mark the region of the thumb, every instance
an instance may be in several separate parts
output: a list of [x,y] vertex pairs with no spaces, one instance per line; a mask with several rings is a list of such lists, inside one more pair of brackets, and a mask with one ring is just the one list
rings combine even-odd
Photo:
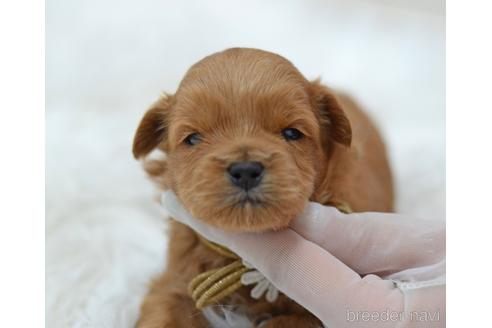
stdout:
[[369,212],[363,213],[344,214],[334,208],[311,202],[300,216],[291,223],[291,228],[304,238],[322,247],[360,274],[375,273],[384,273],[390,271],[399,271],[409,268],[438,263],[445,255],[445,225],[441,222],[436,221],[420,220],[397,214]]

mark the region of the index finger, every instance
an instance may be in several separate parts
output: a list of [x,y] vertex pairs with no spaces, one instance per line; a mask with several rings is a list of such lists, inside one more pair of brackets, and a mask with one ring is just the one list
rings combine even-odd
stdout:
[[[373,275],[369,275],[362,278],[354,271],[328,252],[317,245],[303,238],[291,229],[287,229],[282,231],[256,234],[236,234],[231,240],[223,232],[221,238],[229,248],[253,265],[280,290],[310,311],[324,322],[327,326],[342,327],[348,325],[346,313],[350,311],[358,311],[381,312],[388,309],[400,313],[403,309],[403,294],[391,281],[387,281]],[[370,327],[369,323],[365,322],[363,327]],[[382,327],[379,321],[377,327]]]

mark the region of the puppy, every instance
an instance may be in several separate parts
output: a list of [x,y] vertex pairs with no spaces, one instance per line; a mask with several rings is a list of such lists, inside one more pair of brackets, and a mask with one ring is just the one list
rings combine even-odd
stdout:
[[[346,97],[337,97],[318,81],[310,82],[286,59],[278,55],[257,49],[234,48],[208,56],[191,67],[182,80],[175,94],[163,96],[147,111],[138,128],[134,140],[133,153],[136,158],[143,158],[157,148],[167,155],[164,160],[144,160],[144,166],[150,177],[163,189],[172,189],[191,214],[209,224],[224,230],[256,232],[286,228],[291,220],[301,213],[309,200],[335,206],[346,204],[354,211],[392,211],[393,199],[392,180],[383,142],[372,122]],[[187,286],[193,277],[205,271],[227,264],[229,260],[204,246],[192,230],[175,221],[171,221],[167,270],[163,276],[154,281],[144,301],[137,326],[142,328],[173,327],[208,327],[209,323],[195,306],[187,291]],[[223,301],[225,305],[240,305],[252,321],[264,327],[319,327],[319,321],[306,310],[282,294],[274,303],[250,299],[248,287],[243,287],[234,296]],[[264,322],[265,315],[271,318]]]

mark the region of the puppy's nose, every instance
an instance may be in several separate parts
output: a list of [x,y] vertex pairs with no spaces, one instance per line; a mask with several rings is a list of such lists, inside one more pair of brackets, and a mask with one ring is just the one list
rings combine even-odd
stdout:
[[239,162],[233,163],[229,166],[227,170],[231,181],[234,185],[239,187],[245,190],[251,189],[259,185],[262,179],[264,168],[260,162],[246,161],[244,162]]

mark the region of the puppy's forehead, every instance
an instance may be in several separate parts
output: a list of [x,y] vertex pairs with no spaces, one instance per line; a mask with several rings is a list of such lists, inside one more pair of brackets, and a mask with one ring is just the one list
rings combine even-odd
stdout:
[[232,49],[225,52],[210,56],[192,66],[181,83],[176,94],[176,104],[174,116],[188,121],[192,124],[202,127],[216,126],[219,120],[221,124],[236,123],[246,124],[273,123],[282,124],[282,120],[293,120],[302,115],[310,115],[309,99],[306,89],[307,81],[289,61],[277,55],[262,51],[251,49]]
[[276,54],[261,50],[244,48],[233,48],[206,57],[192,66],[187,72],[180,85],[179,89],[185,91],[188,87],[192,87],[197,85],[207,86],[212,88],[216,87],[220,88],[228,84],[232,87],[241,89],[254,88],[259,85],[280,82],[288,82],[301,85],[307,82],[302,75],[293,64],[286,59]]

